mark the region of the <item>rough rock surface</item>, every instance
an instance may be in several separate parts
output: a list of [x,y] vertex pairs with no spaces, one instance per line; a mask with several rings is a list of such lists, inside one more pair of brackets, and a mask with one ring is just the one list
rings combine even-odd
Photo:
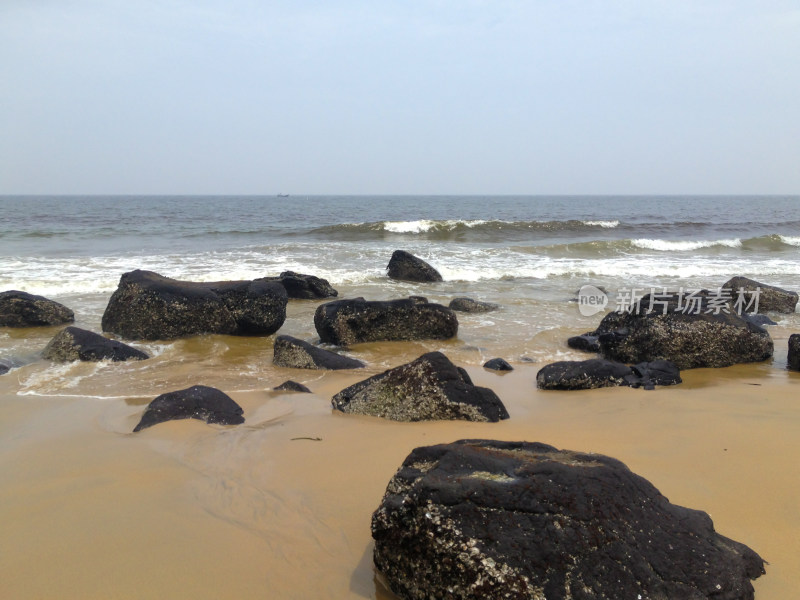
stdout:
[[745,277],[736,276],[732,278],[722,286],[722,288],[731,290],[733,295],[734,300],[737,299],[740,288],[745,291],[745,302],[749,301],[751,293],[758,290],[758,313],[772,312],[787,313],[794,313],[798,302],[798,293],[783,289],[778,287],[767,285]]
[[365,366],[363,362],[320,348],[302,340],[282,334],[275,339],[273,363],[278,366],[294,368],[336,370],[361,368]]
[[600,352],[600,346],[598,336],[590,332],[585,334],[569,337],[566,344],[571,348],[587,352],[598,353]]
[[174,420],[192,418],[215,424],[232,425],[244,423],[243,410],[239,405],[223,392],[215,388],[201,385],[196,385],[186,389],[163,394],[154,399],[147,407],[139,423],[133,431],[136,432],[159,423]]
[[441,274],[433,267],[429,264],[421,259],[403,250],[396,250],[393,254],[387,267],[388,276],[393,279],[417,282],[439,282],[443,281]]
[[263,278],[264,281],[275,281],[281,283],[286,290],[289,299],[319,299],[339,296],[338,293],[330,284],[327,280],[312,275],[300,274],[290,271],[285,271],[276,278],[274,277]]
[[458,329],[458,320],[453,310],[439,304],[429,303],[423,298],[413,298],[385,301],[367,301],[361,298],[328,302],[317,307],[314,319],[314,324],[322,342],[338,345],[347,345],[364,342],[383,341],[396,341],[430,339],[448,339],[456,336]]
[[590,389],[615,386],[626,385],[626,377],[633,375],[630,367],[621,363],[600,359],[591,359],[583,361],[560,361],[549,364],[541,368],[537,374],[537,388],[551,390],[567,390]]
[[471,313],[479,313],[490,312],[498,309],[499,305],[495,303],[480,301],[466,297],[458,297],[451,300],[448,307],[456,311]]
[[72,310],[59,303],[41,296],[15,290],[0,292],[0,327],[23,327],[54,326],[74,322],[74,314]]
[[549,390],[576,390],[618,386],[628,386],[636,388],[654,389],[655,385],[674,385],[682,382],[679,369],[671,362],[662,360],[643,362],[631,367],[620,363],[603,359],[590,359],[583,361],[560,361],[544,366],[537,374],[537,388]]
[[204,283],[174,280],[149,271],[136,270],[122,275],[118,288],[111,297],[102,318],[102,329],[129,339],[153,340],[170,339],[206,333],[238,335],[270,335],[280,328],[286,318],[287,293],[280,283],[263,280]]
[[414,361],[389,370],[348,387],[332,397],[332,407],[343,412],[376,416],[398,421],[451,420],[486,421],[493,422],[508,418],[508,414],[502,402],[491,389],[474,386],[465,371],[457,367],[441,352],[432,352],[423,355]]
[[702,297],[699,305],[699,315],[692,312],[681,312],[681,301],[678,296],[672,295],[658,299],[657,309],[648,313],[651,297],[646,295],[641,301],[641,309],[623,313],[612,312],[605,316],[594,335],[598,335],[602,354],[605,358],[626,363],[648,362],[660,359],[672,361],[680,370],[701,367],[723,367],[739,363],[764,361],[772,356],[774,348],[772,339],[766,330],[737,315],[734,311],[714,313],[716,309],[708,297]]
[[311,390],[306,386],[292,380],[288,380],[280,385],[274,388],[274,390],[279,391],[286,391],[306,393],[311,393]]
[[764,561],[749,547],[716,533],[708,513],[671,504],[653,485],[611,457],[556,449],[541,443],[465,440],[414,449],[389,483],[381,504],[372,516],[373,560],[395,594],[404,599],[447,598],[453,600],[499,599],[558,600],[611,600],[644,598],[652,600],[752,600],[755,594],[750,580],[764,574]]
[[499,357],[488,360],[483,366],[484,368],[499,371],[513,371],[513,366],[508,363],[505,359]]
[[788,346],[787,365],[789,369],[796,371],[800,371],[800,334],[793,334],[789,336]]
[[96,333],[75,327],[69,326],[62,330],[48,343],[42,354],[43,358],[57,362],[110,360],[116,362],[130,360],[143,360],[149,358],[146,353],[116,340],[109,339]]

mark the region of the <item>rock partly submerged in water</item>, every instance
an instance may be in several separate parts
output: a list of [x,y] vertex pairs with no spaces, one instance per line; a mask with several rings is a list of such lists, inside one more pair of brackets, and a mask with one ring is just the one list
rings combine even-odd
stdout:
[[[764,361],[772,356],[774,348],[772,339],[765,329],[736,314],[730,305],[716,305],[712,295],[698,296],[695,305],[690,305],[686,298],[678,295],[664,294],[657,298],[649,295],[643,298],[638,308],[624,313],[612,312],[605,316],[594,334],[598,335],[602,354],[605,358],[626,363],[637,363],[663,359],[674,363],[680,370],[701,367],[724,367],[739,363]],[[682,312],[687,309],[698,312]],[[654,310],[648,310],[652,303]]]
[[338,296],[338,291],[332,287],[327,280],[312,275],[300,274],[290,271],[284,271],[277,278],[273,277],[263,278],[264,281],[275,281],[280,283],[286,290],[289,299],[320,299]]
[[679,369],[672,362],[661,360],[643,362],[631,367],[622,363],[601,359],[590,359],[583,361],[559,361],[542,367],[537,374],[537,387],[546,390],[579,390],[618,386],[642,387],[653,390],[655,385],[674,385],[682,382]]
[[800,371],[800,334],[792,334],[789,338],[788,343],[787,366],[790,370]]
[[423,355],[414,361],[386,371],[344,389],[332,398],[332,408],[348,413],[376,416],[398,421],[459,420],[494,422],[508,418],[508,414],[502,402],[492,390],[473,385],[466,371],[457,367],[441,352],[432,352]]
[[482,313],[494,311],[498,309],[500,305],[494,303],[476,300],[468,297],[458,297],[451,300],[448,307],[456,311],[470,313]]
[[42,354],[43,358],[57,362],[110,360],[114,362],[133,360],[142,360],[150,358],[146,353],[116,340],[110,339],[96,333],[72,326],[62,329],[48,344]]
[[[735,301],[737,300],[741,289],[744,296],[743,301],[746,306],[753,298],[753,294],[757,294],[757,313],[769,312],[788,313],[794,313],[798,302],[798,293],[762,283],[745,277],[738,276],[732,278],[723,285],[721,289],[730,290]],[[746,312],[750,312],[749,308]]]
[[365,342],[384,341],[402,341],[432,339],[448,339],[456,336],[458,329],[458,319],[452,310],[442,305],[428,302],[425,298],[413,297],[413,298],[384,301],[367,301],[363,298],[337,300],[320,305],[315,312],[314,324],[322,342],[337,345],[348,345]]
[[204,421],[211,424],[236,425],[244,422],[243,410],[239,405],[223,392],[215,388],[201,385],[196,385],[186,389],[163,394],[154,399],[147,407],[139,423],[133,431],[136,432],[162,422],[192,418]]
[[365,364],[361,361],[338,354],[315,346],[302,340],[286,335],[280,335],[275,339],[273,363],[278,366],[284,367],[310,369],[338,370],[363,368]]
[[136,270],[122,275],[118,288],[111,297],[102,318],[102,329],[129,339],[151,340],[170,339],[206,333],[252,336],[272,334],[281,327],[286,318],[287,292],[280,283],[266,280],[219,282],[210,283],[178,281],[149,271]]
[[274,388],[274,390],[279,391],[283,391],[305,393],[311,393],[311,390],[306,386],[300,383],[296,382],[292,380],[287,380],[287,381]]
[[26,292],[15,290],[0,292],[0,326],[20,328],[27,327],[56,326],[74,322],[74,314],[72,310],[59,303],[42,296],[30,294]]
[[392,279],[407,281],[428,283],[431,282],[439,282],[443,281],[441,274],[433,267],[423,260],[403,250],[397,250],[393,253],[387,268],[388,276]]
[[570,348],[586,352],[595,353],[599,353],[600,351],[599,337],[593,333],[588,333],[568,338],[567,344]]
[[565,600],[573,599],[616,600],[621,598],[753,600],[752,580],[764,574],[764,561],[749,547],[716,533],[708,513],[671,504],[654,486],[615,459],[601,455],[573,452],[538,443],[477,440],[462,441],[414,449],[389,483],[381,504],[372,516],[373,561],[393,592],[403,599],[449,598],[455,600],[498,598]]
[[504,359],[499,357],[488,360],[483,366],[484,368],[497,371],[512,371],[514,367]]

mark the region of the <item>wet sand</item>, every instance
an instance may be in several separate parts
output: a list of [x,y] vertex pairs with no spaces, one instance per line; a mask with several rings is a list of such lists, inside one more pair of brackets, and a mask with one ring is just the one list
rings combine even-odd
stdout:
[[236,427],[209,426],[198,421],[176,421],[131,434],[149,397],[103,400],[81,397],[17,396],[13,376],[0,379],[0,576],[3,597],[19,599],[266,598],[392,598],[377,581],[371,562],[370,518],[395,470],[414,447],[466,438],[541,441],[558,447],[609,454],[652,482],[671,502],[709,512],[718,532],[750,546],[769,562],[766,575],[755,582],[757,600],[793,598],[800,586],[800,404],[796,401],[800,376],[766,364],[684,372],[684,385],[654,390],[610,389],[576,392],[542,392],[535,389],[536,364],[519,364],[514,372],[501,376],[474,366],[467,369],[477,384],[493,388],[505,403],[512,418],[496,425],[458,422],[400,423],[331,412],[329,400],[335,392],[364,377],[365,373],[314,373],[286,370],[286,374],[309,384],[314,395],[257,391],[229,393],[245,409],[246,424]]

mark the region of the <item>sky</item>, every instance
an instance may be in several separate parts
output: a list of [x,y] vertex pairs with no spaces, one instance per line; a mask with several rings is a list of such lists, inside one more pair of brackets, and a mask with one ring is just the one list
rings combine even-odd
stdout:
[[800,194],[800,5],[794,0],[582,0],[1,0],[0,5],[0,194]]

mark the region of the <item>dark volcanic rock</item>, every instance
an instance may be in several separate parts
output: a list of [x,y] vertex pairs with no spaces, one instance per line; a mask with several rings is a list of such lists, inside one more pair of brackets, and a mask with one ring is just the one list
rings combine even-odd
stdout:
[[7,373],[12,367],[13,366],[4,359],[0,359],[0,375],[3,375]]
[[627,383],[633,387],[656,385],[674,385],[682,383],[682,379],[680,375],[680,371],[675,364],[669,361],[661,360],[640,363],[631,367],[634,376],[626,378]]
[[484,368],[493,370],[502,371],[513,371],[513,366],[508,363],[507,361],[502,358],[493,358],[486,362],[483,366]]
[[743,313],[741,316],[749,322],[759,326],[773,326],[778,324],[766,315],[754,313]]
[[205,283],[178,281],[147,271],[136,270],[122,275],[118,288],[111,297],[102,319],[102,329],[129,339],[155,340],[175,338],[205,333],[240,335],[270,335],[279,329],[286,318],[287,292],[279,282],[260,280]]
[[454,337],[458,330],[458,321],[454,311],[444,306],[428,302],[423,298],[413,298],[388,301],[367,301],[362,298],[347,300],[339,300],[323,304],[317,308],[314,319],[315,326],[322,342],[338,345],[348,345],[362,342],[415,340],[428,339],[448,339]]
[[537,388],[551,390],[569,390],[590,389],[623,385],[627,385],[625,377],[630,377],[633,373],[630,367],[620,363],[601,359],[592,359],[583,361],[560,361],[543,366],[537,374]]
[[343,412],[376,416],[398,421],[453,420],[486,421],[493,422],[508,418],[508,414],[502,402],[491,389],[474,386],[464,370],[458,368],[441,352],[432,352],[423,355],[414,361],[369,378],[343,390],[332,398],[332,407]]
[[306,386],[292,380],[288,380],[280,385],[274,388],[274,390],[281,391],[286,391],[306,393],[311,393],[311,390]]
[[265,281],[276,281],[282,284],[286,290],[289,299],[318,299],[338,296],[338,292],[331,286],[327,280],[312,275],[300,274],[290,271],[285,271],[276,278],[264,278]]
[[65,328],[52,339],[45,348],[42,355],[45,359],[58,362],[111,360],[115,362],[130,360],[141,360],[149,358],[147,354],[139,350],[115,340],[110,339],[90,331],[71,326]]
[[278,366],[295,368],[336,370],[361,368],[365,366],[363,362],[316,347],[302,340],[286,335],[281,335],[276,338],[274,346],[274,354],[273,363]]
[[136,432],[159,423],[174,420],[192,418],[215,424],[232,425],[244,423],[243,410],[239,405],[223,392],[215,388],[200,385],[196,385],[186,389],[163,394],[154,399],[147,407],[139,423],[133,431]]
[[793,334],[789,336],[788,346],[787,365],[790,370],[800,371],[800,334]]
[[438,271],[426,262],[403,250],[396,250],[393,254],[387,267],[388,276],[393,279],[417,282],[439,282],[443,281],[442,277]]
[[471,313],[479,313],[490,312],[498,309],[500,305],[493,303],[475,300],[467,297],[460,297],[452,299],[448,307],[456,311]]
[[522,600],[611,600],[645,598],[652,600],[752,600],[755,594],[750,580],[764,574],[764,561],[749,547],[716,533],[708,513],[671,504],[650,482],[630,471],[622,462],[606,456],[565,451],[540,443],[465,440],[414,449],[389,483],[381,504],[372,516],[373,560],[395,594],[404,599],[425,600],[432,598],[463,600],[512,598]]
[[600,359],[591,359],[584,361],[560,361],[544,366],[537,374],[537,388],[553,390],[575,390],[617,386],[628,386],[636,388],[654,389],[655,385],[674,385],[682,382],[679,369],[672,362],[661,360],[642,363],[629,367],[621,363]]
[[41,296],[35,295],[20,291],[12,290],[0,293],[0,327],[21,327],[54,326],[74,322],[74,314],[72,310],[59,303]]
[[738,298],[739,290],[746,292],[744,299],[745,303],[751,299],[750,293],[758,291],[758,314],[771,311],[782,313],[794,313],[798,302],[798,293],[767,285],[745,277],[733,277],[721,287],[731,290],[734,300]]
[[680,370],[701,367],[723,367],[738,363],[757,362],[768,359],[773,353],[773,342],[768,332],[731,311],[714,314],[716,308],[709,296],[703,296],[699,305],[699,313],[681,311],[681,299],[677,296],[665,296],[658,300],[658,309],[648,312],[651,296],[645,296],[641,302],[641,309],[625,313],[612,312],[605,316],[595,333],[599,338],[602,353],[605,358],[626,363],[648,362],[660,359],[672,361]]
[[588,333],[568,338],[567,343],[570,348],[587,352],[598,353],[600,352],[600,346],[598,336],[591,333]]

